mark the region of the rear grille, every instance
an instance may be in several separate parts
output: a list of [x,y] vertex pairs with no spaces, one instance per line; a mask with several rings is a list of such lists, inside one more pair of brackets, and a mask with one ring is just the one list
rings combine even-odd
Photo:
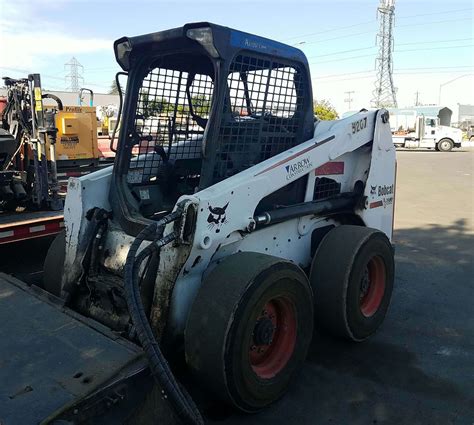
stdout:
[[319,200],[323,199],[328,198],[335,195],[340,194],[341,188],[341,184],[334,180],[325,177],[315,179],[314,193],[313,200]]

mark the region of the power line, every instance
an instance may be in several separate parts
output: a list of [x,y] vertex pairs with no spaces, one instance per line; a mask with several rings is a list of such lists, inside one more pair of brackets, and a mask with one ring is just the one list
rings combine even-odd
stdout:
[[[431,72],[432,71],[414,72],[405,72],[399,73],[401,72],[395,72],[395,74],[400,75],[419,75],[434,74],[457,73],[461,72],[465,72],[468,71],[464,69],[465,70],[454,70],[438,71],[440,72],[435,71]],[[474,75],[474,74],[468,74],[470,75]]]
[[406,15],[398,16],[397,19],[406,19],[411,18],[428,16],[437,15],[443,14],[443,15],[451,13],[455,13],[467,11],[471,11],[474,9],[470,8],[463,8],[465,9],[450,10],[446,11],[434,12],[422,14],[410,15]]
[[[371,29],[370,31],[366,31],[355,33],[343,35],[335,37],[318,40],[310,41],[305,41],[305,45],[322,43],[330,41],[359,36],[359,35],[372,34],[373,32]],[[471,18],[464,18],[462,19],[446,20],[427,22],[423,22],[423,25],[430,25],[449,22],[458,22],[462,21],[471,20]],[[395,28],[412,27],[418,25],[415,23],[411,23],[404,25],[398,25],[394,26]]]
[[[459,69],[461,70],[467,68],[474,68],[474,66],[468,65],[455,65],[451,66],[429,67],[424,67],[402,68],[398,68],[395,70],[396,72],[403,71],[423,70],[428,69],[428,70],[447,69]],[[328,74],[316,77],[317,79],[335,77],[360,74],[373,73],[375,70],[368,70],[353,72],[348,72],[336,74]]]
[[[373,70],[361,71],[363,72],[338,74],[322,76],[314,76],[311,80],[320,80],[325,83],[333,83],[342,81],[357,80],[373,78]],[[416,72],[402,72],[394,71],[394,75],[414,75],[437,74],[444,74],[466,72],[466,69],[460,69],[458,70],[430,71]],[[333,77],[354,75],[359,74],[364,74],[367,73],[371,73],[371,75],[354,76],[348,78],[344,78],[328,79]],[[430,68],[433,69],[438,69],[436,68]]]
[[332,32],[350,28],[353,28],[358,26],[365,25],[376,22],[376,20],[370,20],[372,21],[367,21],[349,25],[347,26],[337,27],[330,29],[316,32],[312,33],[303,34],[303,35],[294,36],[284,39],[285,40],[291,40],[297,38],[309,37],[311,36],[328,33],[328,32]]
[[[345,58],[340,58],[324,61],[309,62],[310,65],[316,65],[344,61],[368,57],[375,57],[377,54],[370,54],[366,55],[361,55],[353,56]],[[470,47],[474,46],[474,45],[462,45],[458,46],[447,46],[441,47],[425,48],[422,50],[435,50],[450,49]],[[393,53],[415,52],[419,52],[419,49],[406,49],[402,50],[394,50]]]
[[397,70],[421,70],[426,69],[430,70],[435,69],[449,69],[453,68],[457,69],[468,68],[473,68],[473,66],[471,65],[454,65],[452,66],[431,67],[425,67],[405,68],[401,68]]
[[321,76],[314,76],[313,79],[322,79],[335,77],[344,76],[361,74],[372,73],[375,71],[373,70],[365,70],[367,71],[351,72],[336,74],[329,74]]
[[460,39],[440,40],[421,41],[417,42],[403,43],[396,43],[396,46],[413,45],[421,44],[442,43],[447,43],[452,42],[463,41],[472,40],[472,38],[462,38]]
[[[336,27],[329,29],[321,31],[294,36],[288,37],[283,40],[292,40],[296,38],[310,37],[311,36],[328,33],[329,32],[339,31],[345,29],[353,28],[358,26],[370,24],[376,22],[376,20],[369,20],[371,21],[366,21],[353,24],[345,26]],[[472,8],[466,8],[462,9],[444,11],[428,13],[424,14],[408,15],[402,16],[397,17],[397,19],[406,19],[420,17],[438,15],[443,15],[467,11],[472,11]]]
[[[469,20],[470,21],[473,19],[471,18],[464,18],[460,19],[451,19],[438,21],[424,22],[419,24],[426,25],[430,25],[442,23],[451,22],[457,22]],[[406,27],[412,27],[417,25],[417,23],[409,23],[411,24],[398,25],[394,26],[397,28]]]
[[[0,69],[2,69],[13,72],[24,74],[30,74],[35,72],[31,70],[8,67],[0,67]],[[41,72],[41,76],[50,79],[59,80],[64,81],[64,79],[59,77],[51,76],[53,75],[43,74]]]
[[353,37],[360,35],[369,34],[369,33],[373,34],[373,32],[371,29],[370,31],[366,31],[352,34],[346,35],[325,39],[313,41],[309,41],[304,44],[315,44],[330,41],[346,38]]
[[[353,49],[344,50],[330,53],[326,54],[320,55],[307,56],[307,59],[319,58],[335,56],[342,54],[373,49],[377,46],[372,46]],[[414,45],[423,44],[427,44],[446,43],[450,42],[463,41],[472,40],[472,38],[460,38],[462,39],[440,40],[424,41],[405,43],[396,43],[396,46]]]
[[351,57],[334,59],[325,61],[311,62],[310,65],[315,65],[329,63],[333,62],[337,62],[355,59],[369,57],[374,57],[376,56],[375,52],[374,54],[364,55],[353,56]]
[[315,58],[319,58],[324,57],[336,55],[346,53],[353,53],[351,52],[366,50],[373,49],[377,46],[374,46],[376,45],[368,47],[353,49],[345,50],[331,53],[322,55],[307,56],[307,59]]
[[[447,46],[441,47],[423,48],[423,51],[430,50],[436,50],[451,49],[460,48],[473,47],[474,45],[474,44],[470,44],[470,45]],[[406,49],[402,50],[396,50],[395,53],[399,53],[416,51],[418,52],[421,50],[417,49]]]

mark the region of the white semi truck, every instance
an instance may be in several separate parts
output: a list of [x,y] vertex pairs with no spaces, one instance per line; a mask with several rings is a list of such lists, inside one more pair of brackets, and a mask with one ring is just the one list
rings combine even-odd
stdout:
[[408,108],[406,109],[389,109],[390,115],[390,125],[395,146],[399,147],[415,149],[420,148],[433,148],[439,151],[447,152],[453,149],[461,147],[462,137],[462,131],[456,128],[450,127],[451,116],[452,112],[449,108],[431,108],[431,110],[423,111]]

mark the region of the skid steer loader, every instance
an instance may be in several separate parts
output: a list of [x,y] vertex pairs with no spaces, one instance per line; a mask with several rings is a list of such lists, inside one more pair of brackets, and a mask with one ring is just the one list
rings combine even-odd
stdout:
[[[196,23],[170,30],[117,40],[114,45],[116,59],[128,77],[114,166],[83,177],[70,179],[65,206],[65,233],[54,240],[45,261],[44,288],[69,310],[102,326],[127,342],[141,345],[161,395],[172,404],[183,423],[202,423],[202,418],[191,398],[175,379],[163,353],[176,364],[181,358],[198,384],[216,398],[246,412],[258,411],[282,396],[305,358],[315,327],[351,341],[364,341],[380,327],[389,306],[394,276],[392,236],[396,159],[386,110],[364,111],[339,121],[319,121],[314,118],[309,65],[302,51],[281,43],[209,23]],[[123,372],[109,386],[97,382],[93,394],[58,411],[48,418],[79,423],[82,418],[108,411],[133,399],[133,390],[110,403],[110,389],[131,377]]]

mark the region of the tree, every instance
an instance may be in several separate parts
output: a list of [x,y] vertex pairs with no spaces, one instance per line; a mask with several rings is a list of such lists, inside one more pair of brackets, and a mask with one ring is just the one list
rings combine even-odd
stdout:
[[174,107],[167,100],[162,98],[150,99],[149,93],[147,91],[143,91],[141,95],[140,101],[141,105],[143,118],[146,119],[152,116],[155,116],[172,111]]
[[108,94],[114,95],[118,95],[119,93],[119,89],[117,85],[115,80],[114,79],[110,87]]
[[205,95],[203,95],[199,94],[192,97],[191,101],[193,106],[194,113],[199,116],[205,116],[209,114],[211,103],[210,99]]
[[313,105],[314,114],[321,120],[334,120],[339,118],[339,115],[334,107],[329,101],[325,100],[315,101]]

